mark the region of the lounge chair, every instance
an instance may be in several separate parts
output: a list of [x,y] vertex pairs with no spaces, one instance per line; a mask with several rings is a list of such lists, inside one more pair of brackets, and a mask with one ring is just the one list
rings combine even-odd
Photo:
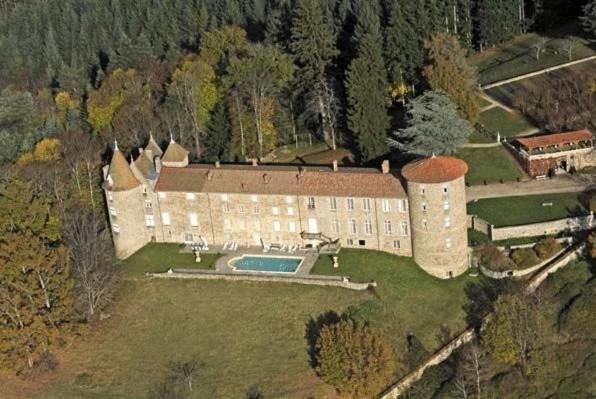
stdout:
[[223,246],[223,249],[224,251],[228,249],[228,245],[231,243],[228,241],[226,241]]

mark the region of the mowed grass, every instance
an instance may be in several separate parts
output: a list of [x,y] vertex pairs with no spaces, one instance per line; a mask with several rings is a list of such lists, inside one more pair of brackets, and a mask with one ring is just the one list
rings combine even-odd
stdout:
[[[121,296],[113,307],[113,315],[76,341],[68,350],[60,353],[61,364],[57,377],[33,398],[38,399],[115,399],[146,398],[151,387],[162,380],[168,362],[198,356],[203,363],[194,384],[193,398],[245,398],[249,388],[255,385],[265,398],[334,398],[333,390],[318,379],[309,364],[308,345],[305,338],[307,323],[324,312],[347,313],[368,320],[393,344],[397,353],[403,353],[406,331],[415,334],[429,351],[438,348],[436,337],[441,325],[447,325],[454,333],[464,327],[462,307],[466,301],[464,288],[473,278],[464,276],[451,280],[439,280],[425,273],[410,259],[380,252],[343,249],[340,254],[340,269],[333,269],[329,257],[321,257],[312,273],[350,275],[354,281],[377,281],[378,286],[373,292],[279,283],[133,279],[125,281]],[[89,375],[87,385],[80,384],[82,375]]]
[[132,275],[143,275],[147,272],[155,272],[153,273],[165,272],[170,268],[175,268],[214,269],[215,261],[222,255],[201,253],[201,263],[196,263],[194,254],[190,253],[180,253],[181,245],[172,243],[149,243],[121,263],[122,269],[125,273]]
[[536,128],[528,118],[517,112],[510,113],[500,107],[496,107],[485,111],[480,114],[479,122],[483,125],[496,136],[498,132],[501,137],[513,137],[523,132]]
[[478,68],[480,77],[479,81],[483,85],[525,74],[570,61],[565,50],[565,39],[571,38],[577,45],[572,54],[572,60],[583,58],[595,54],[593,46],[584,36],[581,27],[577,22],[558,28],[556,32],[544,35],[547,39],[546,49],[536,61],[534,44],[540,42],[543,36],[535,33],[521,35],[494,48],[488,49],[469,58],[469,62]]
[[466,182],[471,185],[475,185],[487,183],[496,183],[502,181],[514,181],[518,178],[522,178],[523,174],[516,164],[514,159],[510,156],[502,146],[497,147],[483,148],[465,148],[461,149],[457,152],[456,156],[463,159],[468,163],[469,169],[466,178]]
[[394,346],[399,345],[406,331],[413,333],[424,345],[430,351],[437,346],[436,336],[440,325],[444,324],[453,332],[463,329],[464,312],[462,307],[466,302],[464,286],[474,280],[470,277],[464,276],[449,280],[442,280],[429,275],[416,265],[411,258],[395,256],[384,252],[349,249],[342,249],[339,256],[339,268],[333,269],[331,257],[323,256],[319,258],[311,273],[350,276],[352,281],[361,282],[376,281],[379,285],[373,290],[376,295],[358,309],[374,325],[383,329],[388,337],[394,341]]
[[[484,219],[497,227],[508,226],[542,222],[566,218],[568,217],[586,214],[587,211],[583,204],[582,194],[578,193],[562,193],[560,194],[550,194],[526,196],[518,196],[499,198],[482,199],[475,202],[468,203],[468,214],[474,214]],[[549,206],[542,206],[547,203],[553,203]]]

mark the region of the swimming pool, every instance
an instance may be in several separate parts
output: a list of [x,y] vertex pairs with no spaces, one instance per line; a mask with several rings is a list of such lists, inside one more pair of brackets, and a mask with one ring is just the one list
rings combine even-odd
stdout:
[[286,273],[295,273],[304,259],[305,258],[299,257],[270,256],[250,255],[245,255],[240,257],[230,260],[229,264],[234,270],[243,271],[265,272]]

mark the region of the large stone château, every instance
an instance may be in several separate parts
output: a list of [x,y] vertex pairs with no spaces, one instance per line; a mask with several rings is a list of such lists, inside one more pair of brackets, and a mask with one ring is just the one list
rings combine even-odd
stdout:
[[129,163],[116,145],[110,165],[104,167],[104,186],[117,257],[126,258],[150,241],[179,243],[201,241],[219,247],[232,240],[242,247],[274,243],[315,247],[323,241],[338,241],[343,247],[374,249],[414,258],[425,271],[440,278],[448,278],[463,273],[468,267],[466,204],[464,178],[467,168],[465,161],[445,156],[435,156],[414,161],[401,171],[391,170],[388,161],[384,161],[380,170],[372,168],[339,167],[336,162],[328,166],[298,166],[247,164],[189,164],[188,151],[172,140],[164,154],[152,137],[145,149],[139,149],[140,155]]

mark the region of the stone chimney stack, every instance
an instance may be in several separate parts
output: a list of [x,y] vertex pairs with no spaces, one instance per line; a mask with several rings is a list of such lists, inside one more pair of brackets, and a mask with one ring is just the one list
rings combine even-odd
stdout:
[[384,160],[382,163],[381,168],[382,173],[385,174],[389,173],[390,169],[389,161],[388,160]]
[[338,171],[338,162],[337,160],[333,160],[332,167],[333,167],[333,171],[336,172]]

